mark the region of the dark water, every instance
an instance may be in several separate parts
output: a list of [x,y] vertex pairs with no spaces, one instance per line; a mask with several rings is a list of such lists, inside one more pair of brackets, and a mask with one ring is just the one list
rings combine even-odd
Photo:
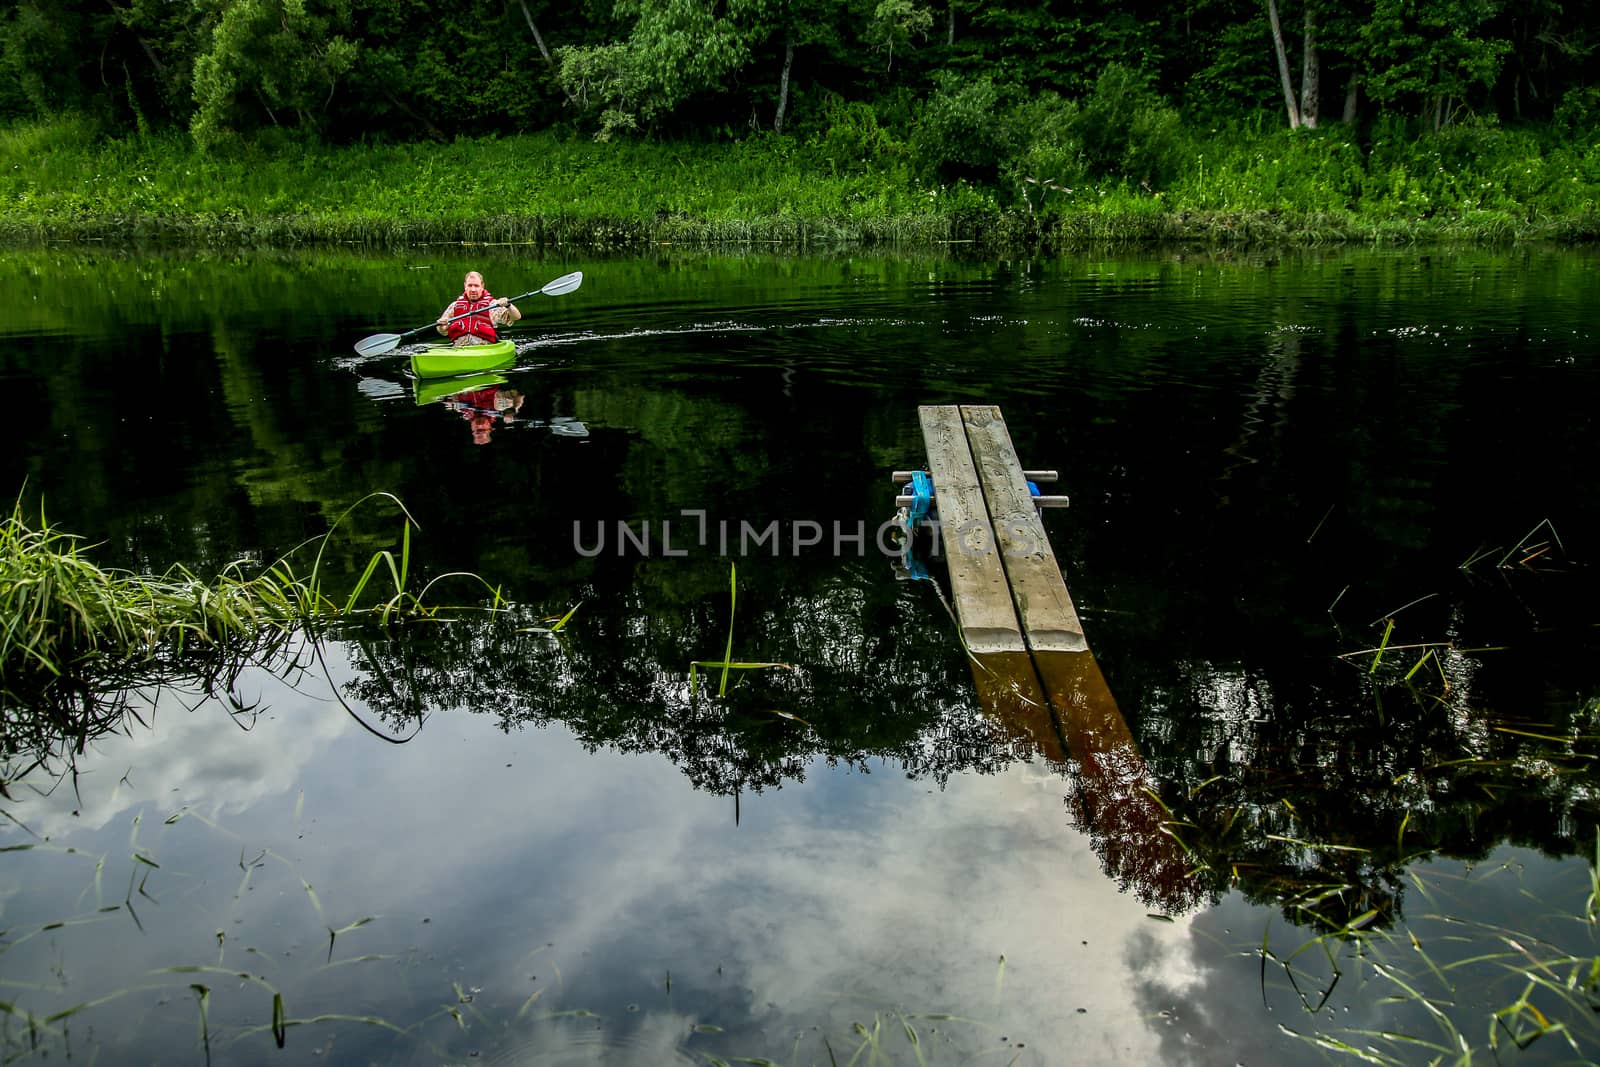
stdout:
[[[411,583],[468,570],[501,587],[511,611],[346,635],[284,679],[253,671],[236,688],[246,712],[178,689],[136,696],[124,730],[10,784],[0,871],[6,1052],[115,1062],[700,1063],[745,1055],[781,1062],[1254,1063],[1340,1058],[1314,1035],[1422,1063],[1439,1052],[1367,1030],[1530,1061],[1596,1055],[1599,987],[1576,963],[1599,954],[1588,922],[1600,728],[1593,551],[1600,529],[1593,468],[1600,298],[1593,252],[1532,250],[971,262],[955,258],[696,256],[598,260],[497,249],[428,249],[400,256],[14,253],[0,259],[0,384],[13,402],[3,478],[29,510],[94,541],[101,564],[210,573],[241,557],[269,561],[327,530],[369,492],[394,493],[415,517]],[[893,511],[890,471],[922,464],[917,404],[997,403],[1026,466],[1059,468],[1073,506],[1044,518],[1114,702],[1098,741],[1053,752],[1024,726],[987,715],[934,584],[899,581],[873,535]],[[400,355],[356,357],[355,340],[430,322],[472,266],[507,294],[583,269],[577,293],[524,301],[517,366],[466,399],[419,397]],[[399,546],[396,510],[371,501],[343,520],[328,550],[333,586],[347,589],[375,551]],[[784,666],[738,673],[727,696],[690,688],[692,662],[720,659],[729,639],[730,563],[738,566],[732,656]],[[446,577],[429,600],[476,603],[483,587]],[[539,632],[576,605],[562,634]]]

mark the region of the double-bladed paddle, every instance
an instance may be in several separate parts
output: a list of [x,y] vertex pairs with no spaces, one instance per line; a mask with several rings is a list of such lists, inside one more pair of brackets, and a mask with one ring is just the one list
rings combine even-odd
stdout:
[[[436,321],[400,334],[389,333],[372,335],[363,339],[355,345],[355,351],[362,356],[376,355],[391,351],[404,339],[437,327],[440,323]],[[565,275],[550,282],[541,288],[510,298],[511,303],[536,295],[560,296],[575,290],[582,284],[583,275],[581,271]],[[455,316],[446,323],[490,310],[486,308]]]

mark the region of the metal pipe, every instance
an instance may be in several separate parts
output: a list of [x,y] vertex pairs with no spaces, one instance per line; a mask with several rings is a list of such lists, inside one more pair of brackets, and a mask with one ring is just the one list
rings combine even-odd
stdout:
[[[1059,480],[1059,472],[1055,470],[1026,470],[1022,472],[1024,477],[1035,482],[1054,482]],[[902,483],[910,481],[914,472],[908,471],[892,471],[891,480]]]
[[[1069,497],[1065,495],[1041,495],[1028,498],[1038,507],[1069,507]],[[894,501],[896,507],[910,507],[914,501],[916,497],[909,495],[896,496]],[[936,493],[933,500],[937,501]]]

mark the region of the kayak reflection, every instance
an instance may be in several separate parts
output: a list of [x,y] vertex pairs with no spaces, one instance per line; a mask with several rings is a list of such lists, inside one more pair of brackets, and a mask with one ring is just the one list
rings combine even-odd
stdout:
[[488,444],[497,425],[523,424],[532,427],[545,427],[555,436],[587,438],[589,431],[582,422],[567,416],[555,416],[546,421],[523,418],[521,413],[526,400],[525,394],[509,386],[507,378],[495,373],[441,380],[417,380],[413,383],[417,406],[437,403],[458,413],[467,421],[474,444]]

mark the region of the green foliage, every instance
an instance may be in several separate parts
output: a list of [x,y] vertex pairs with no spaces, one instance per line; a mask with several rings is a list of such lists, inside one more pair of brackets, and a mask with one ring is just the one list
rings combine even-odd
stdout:
[[[987,91],[973,103],[958,92],[945,99],[959,164],[925,125],[903,142],[872,108],[841,102],[824,110],[830,124],[803,137],[767,134],[731,144],[674,145],[629,140],[603,144],[556,135],[468,138],[433,147],[302,147],[288,154],[242,144],[238,153],[202,153],[180,133],[128,140],[98,139],[92,122],[74,119],[0,129],[0,238],[175,237],[227,242],[326,241],[384,244],[421,240],[557,242],[594,247],[759,240],[808,247],[815,241],[1011,240],[1042,214],[1052,219],[1052,240],[1254,240],[1452,237],[1574,236],[1600,227],[1600,141],[1546,142],[1546,131],[1465,122],[1419,138],[1403,120],[1379,120],[1366,147],[1341,125],[1290,132],[1273,123],[1221,125],[1198,133],[1183,128],[1160,106],[1128,109],[1123,140],[1102,136],[1097,158],[1084,150],[1088,104],[1045,94],[990,115],[993,86],[967,87]],[[959,124],[980,119],[987,143],[962,146]],[[977,158],[986,170],[962,170]]]
[[638,130],[641,121],[648,123],[657,111],[658,101],[634,51],[622,43],[564,48],[558,51],[560,84],[579,108],[599,115],[595,140],[602,142],[609,141],[616,132]]
[[1413,0],[1377,0],[1372,15],[1360,28],[1370,69],[1364,87],[1376,102],[1417,105],[1425,103],[1433,106],[1435,129],[1450,119],[1443,109],[1447,100],[1468,101],[1487,90],[1494,82],[1512,43],[1478,32],[1496,13],[1492,0],[1440,0],[1423,4]]
[[826,164],[834,175],[868,173],[894,163],[905,156],[906,147],[881,123],[874,108],[866,103],[848,101],[832,94],[822,108],[823,131],[806,139],[808,153]]
[[925,39],[932,28],[934,15],[928,8],[918,5],[912,0],[879,0],[867,31],[867,39],[873,47],[887,54],[886,70],[893,71],[895,53],[897,49],[903,54],[913,46],[913,42]]
[[1010,132],[996,117],[1001,105],[999,88],[988,78],[967,79],[945,73],[940,77],[938,87],[924,107],[911,136],[911,154],[917,170],[925,179],[948,181],[960,178],[993,181],[1012,146]]
[[1069,96],[1081,95],[1108,64],[1118,63],[1154,73],[1161,66],[1163,49],[1159,39],[1162,26],[1179,20],[1169,19],[1167,8],[1142,8],[1093,0],[1069,5],[1014,3],[981,4],[972,15],[972,34],[958,40],[955,49],[959,67],[971,76],[988,76],[1026,92],[1057,91]]
[[41,4],[32,0],[18,0],[5,18],[0,43],[0,105],[13,112],[43,116],[64,108],[73,108],[83,104],[84,88],[77,76],[77,48],[83,33],[83,19],[76,9],[60,5]]
[[1171,90],[1186,114],[1206,122],[1225,121],[1234,116],[1256,112],[1270,113],[1281,109],[1281,90],[1274,66],[1266,61],[1270,38],[1265,3],[1250,5],[1250,17],[1228,19],[1213,26],[1202,21],[1203,45],[1193,49],[1194,60],[1192,76],[1176,78]]
[[599,117],[598,139],[607,140],[618,130],[648,126],[656,115],[670,112],[698,94],[720,90],[751,62],[753,46],[771,33],[769,0],[734,0],[715,7],[690,0],[618,0],[616,14],[634,20],[626,41],[563,49],[559,79],[570,97]]
[[195,60],[208,44],[212,20],[198,17],[193,3],[174,3],[169,0],[128,0],[107,6],[114,16],[116,27],[106,44],[121,52],[130,108],[140,114],[161,116],[166,123],[186,126],[193,107],[193,79]]
[[1002,186],[1008,190],[1016,192],[1030,214],[1059,197],[1051,194],[1070,193],[1071,187],[1081,184],[1086,175],[1084,152],[1078,129],[1080,110],[1075,102],[1064,100],[1053,92],[1017,105],[1006,118],[1015,131],[1015,139],[1023,147],[1008,159],[1002,169]]
[[[1181,105],[1186,121],[1230,124],[1279,113],[1282,101],[1262,4],[1248,0],[1192,0],[1178,14],[1151,4],[1078,3],[779,0],[592,0],[564,8],[527,0],[492,8],[438,7],[423,0],[123,0],[51,7],[40,0],[13,0],[0,10],[0,119],[81,111],[123,132],[186,128],[206,148],[270,134],[279,143],[382,141],[581,127],[605,141],[623,132],[732,138],[749,126],[769,126],[787,64],[793,121],[831,95],[870,109],[903,140],[914,124],[940,129],[994,85],[997,106],[1056,93],[1105,113],[1086,117],[1079,135],[1087,166],[1161,185],[1178,123],[1152,108],[1121,113],[1107,74]],[[1279,4],[1291,54],[1296,53],[1307,4],[1315,20],[1325,119],[1355,78],[1365,122],[1376,116],[1421,118],[1434,131],[1475,112],[1511,120],[1548,115],[1565,99],[1580,100],[1596,80],[1599,46],[1589,5],[1542,0],[1529,11],[1511,11],[1499,0],[1379,0],[1349,8],[1311,0],[1284,0]],[[993,114],[961,135],[947,162],[932,142],[918,153],[922,172],[994,177],[1008,160],[1032,151],[1025,137],[1010,145],[995,140]],[[1563,129],[1575,132],[1587,111],[1576,102],[1564,109]]]
[[261,125],[263,114],[272,126],[297,125],[314,131],[336,92],[339,79],[355,65],[358,49],[353,41],[337,33],[351,23],[347,0],[202,0],[206,19],[215,19],[207,49],[195,60],[193,94],[197,106],[189,126],[198,146],[211,149],[239,131]]
[[1600,132],[1600,86],[1573,87],[1565,94],[1555,111],[1552,126],[1559,137],[1581,143]]
[[1097,176],[1120,175],[1153,186],[1166,184],[1173,177],[1186,148],[1177,114],[1164,106],[1145,81],[1135,71],[1120,64],[1111,64],[1097,78],[1093,92],[1084,100],[1074,125],[1082,146],[1083,159],[1088,172]]
[[1187,135],[1175,110],[1166,107],[1134,70],[1113,63],[1102,72],[1093,89],[1081,102],[1063,100],[1052,92],[1015,106],[1007,115],[1008,140],[1015,148],[1002,165],[1002,186],[1015,193],[1030,214],[1043,210],[1048,214],[1065,210],[1076,188],[1096,181],[1123,181],[1148,193],[1168,185],[1178,176],[1190,154]]

